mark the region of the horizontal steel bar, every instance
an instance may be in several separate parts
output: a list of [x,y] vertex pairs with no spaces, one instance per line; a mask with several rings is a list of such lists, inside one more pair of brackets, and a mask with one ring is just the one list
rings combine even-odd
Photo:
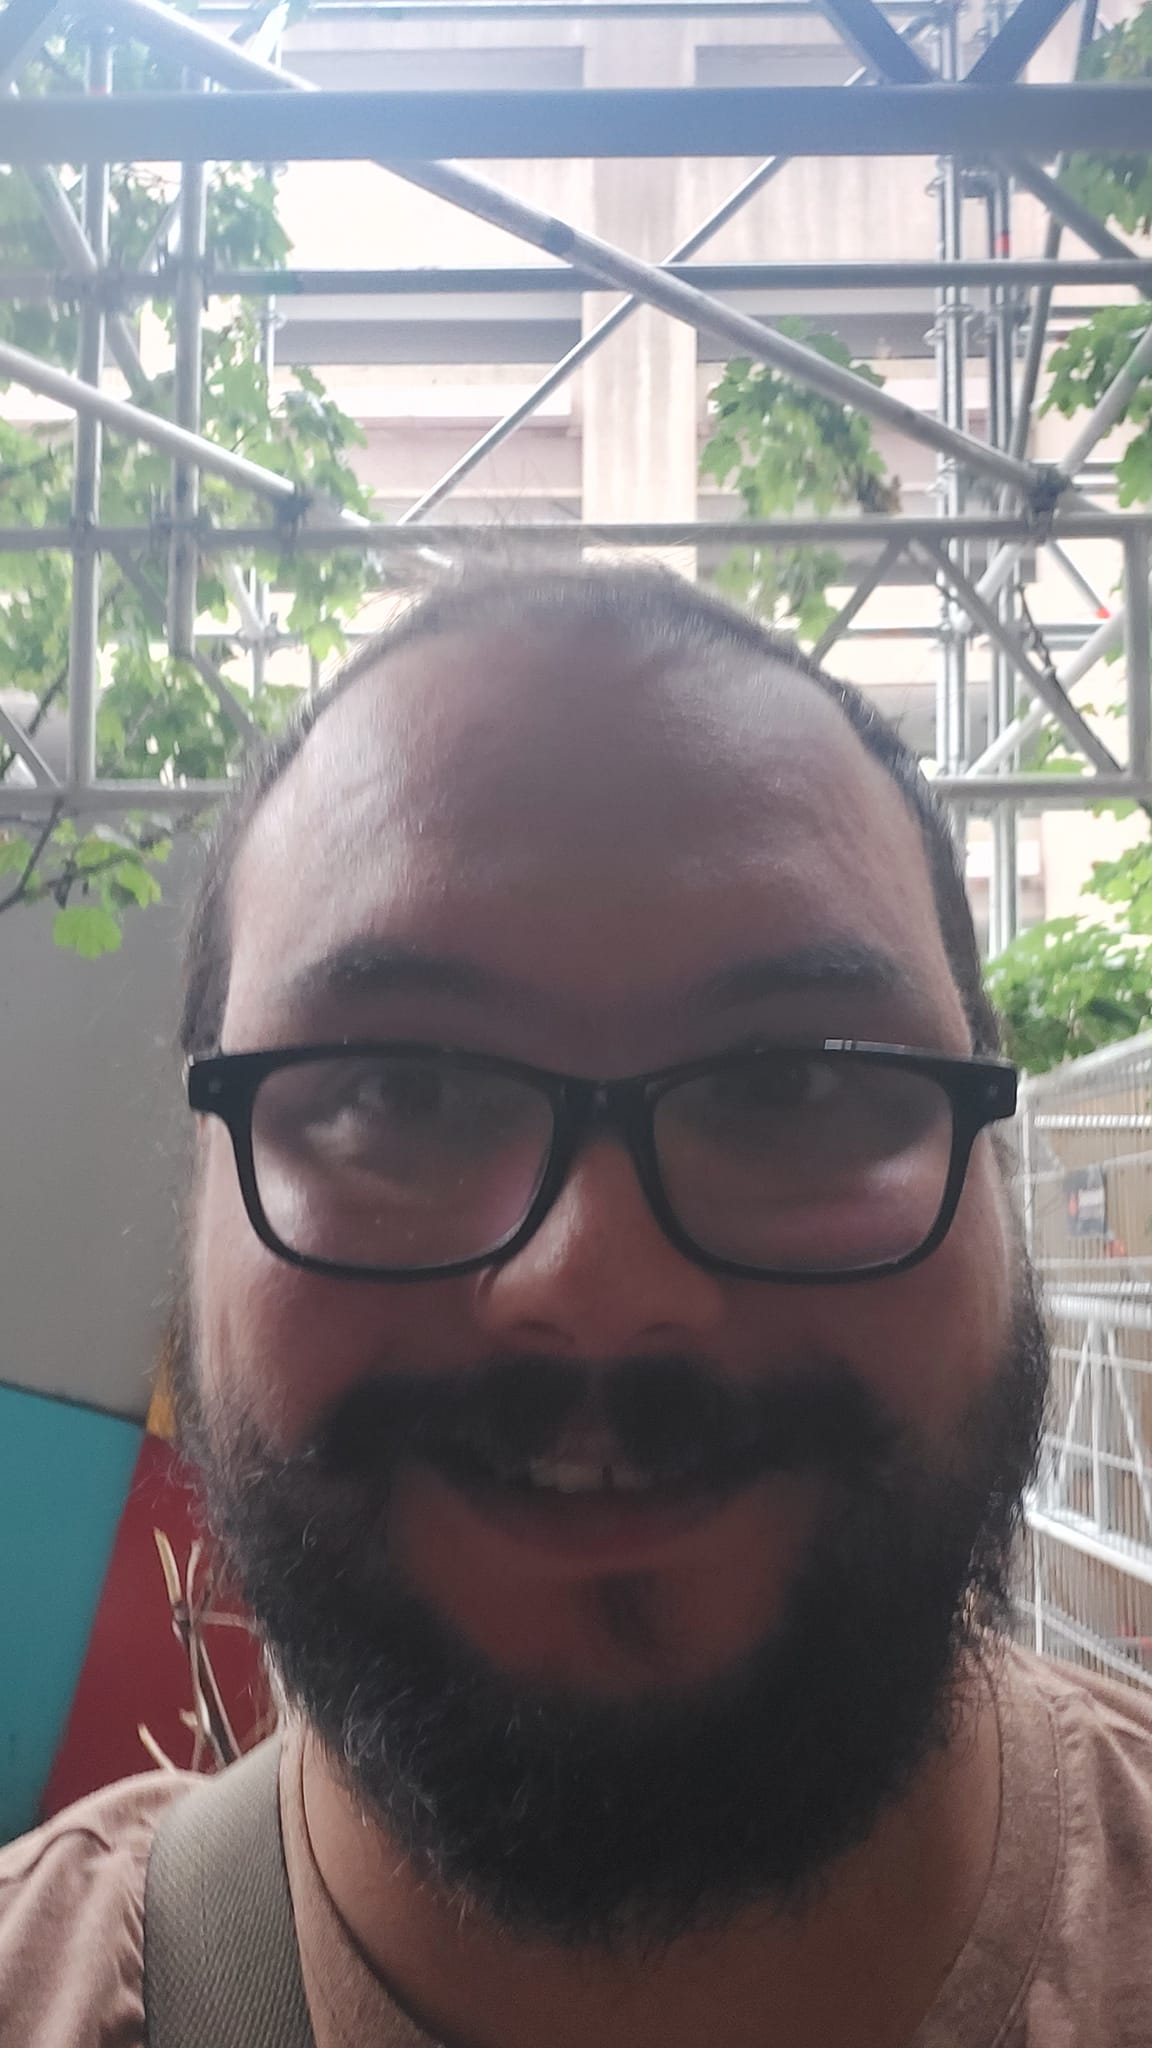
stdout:
[[982,808],[1005,801],[1027,804],[1041,810],[1071,809],[1084,810],[1102,802],[1122,799],[1145,805],[1152,802],[1152,780],[1133,779],[1122,773],[1082,775],[1046,775],[1042,774],[937,776],[932,779],[933,790],[945,800],[972,802]]
[[[1059,1453],[1065,1461],[1075,1460],[1081,1463],[1097,1460],[1100,1465],[1115,1471],[1132,1474],[1136,1469],[1131,1456],[1099,1449],[1093,1450],[1092,1446],[1073,1437],[1061,1435],[1057,1430],[1049,1430],[1046,1434],[1046,1445],[1050,1452]],[[1109,1358],[1107,1362],[1110,1369],[1120,1362]]]
[[[1152,1075],[1152,1033],[1146,1033],[1077,1057],[1076,1082],[1087,1080],[1092,1085],[1101,1074],[1111,1075],[1119,1068],[1123,1082]],[[1050,1099],[1059,1101],[1067,1098],[1068,1075],[1058,1070],[1043,1075],[1025,1076],[1020,1085],[1021,1103],[1030,1104]]]
[[[1134,782],[1122,775],[1076,777],[1027,775],[980,777],[935,777],[931,785],[941,800],[968,802],[982,809],[1006,803],[1028,804],[1040,810],[1086,809],[1103,800],[1124,798],[1143,803],[1152,802],[1152,781]],[[178,812],[216,801],[230,785],[219,783],[191,783],[180,789],[142,781],[97,783],[81,787],[61,785],[54,788],[16,789],[0,785],[0,823],[18,817],[42,816],[61,803],[64,814],[139,811]]]
[[1128,1683],[1152,1691],[1152,1674],[1134,1660],[1140,1649],[1139,1643],[1123,1637],[1115,1639],[1111,1645],[1089,1627],[1077,1622],[1048,1598],[1041,1597],[1038,1610],[1034,1592],[1014,1592],[1012,1602],[1014,1614],[1029,1633],[1017,1639],[1029,1642],[1038,1653],[1053,1654],[1052,1643],[1059,1641],[1087,1654],[1088,1666],[1112,1672]]
[[[738,292],[829,290],[932,290],[944,285],[1152,288],[1152,259],[976,260],[959,261],[763,264],[663,264],[660,271],[705,291]],[[205,269],[204,288],[208,296],[415,296],[444,294],[521,295],[573,295],[602,288],[598,280],[576,268],[543,264],[499,267],[352,269]],[[100,276],[34,271],[0,271],[0,300],[70,300],[96,291],[107,303],[173,297],[176,273],[163,267],[157,272],[108,269]]]
[[[435,547],[450,555],[492,547],[504,554],[520,548],[555,550],[573,545],[652,548],[714,544],[787,545],[810,542],[840,546],[880,542],[1025,540],[1039,547],[1049,534],[1038,534],[1026,519],[1000,514],[921,518],[872,516],[751,521],[737,520],[590,524],[560,521],[427,525],[416,528],[378,521],[359,526],[316,525],[199,527],[195,534],[202,553],[348,549],[382,553]],[[66,552],[83,539],[96,547],[158,547],[168,543],[172,522],[159,517],[152,525],[95,527],[83,538],[67,525],[0,528],[0,553]],[[1098,510],[1063,514],[1049,531],[1062,539],[1122,539],[1131,532],[1152,532],[1152,513]]]
[[141,813],[167,816],[193,813],[219,801],[233,785],[222,782],[191,783],[179,788],[141,780],[108,782],[81,786],[61,784],[54,788],[19,789],[0,784],[0,825],[9,825],[22,819],[44,818],[58,807],[62,816]]
[[[333,0],[314,0],[307,13],[310,23],[318,19],[377,20],[454,20],[650,18],[768,17],[791,18],[811,16],[811,0]],[[882,0],[882,11],[895,16],[932,15],[940,10],[929,0]],[[201,21],[234,20],[237,9],[232,6],[204,6],[197,11]]]
[[0,131],[0,160],[19,165],[84,161],[169,162],[175,159],[332,160],[383,158],[397,164],[459,158],[660,158],[690,156],[985,156],[1011,135],[1015,149],[1043,158],[1068,150],[1144,151],[1152,130],[1152,84],[878,86],[856,94],[837,87],[593,89],[544,91],[312,92],[289,103],[268,92],[128,94],[104,100],[60,94],[12,102]]
[[[1052,1318],[1083,1323],[1152,1331],[1152,1289],[1146,1281],[1113,1283],[1089,1289],[1049,1289],[1046,1295],[1046,1308]],[[1119,1056],[1123,1050],[1118,1047],[1109,1049]],[[1117,1057],[1110,1064],[1122,1064],[1122,1059]],[[1098,1055],[1090,1054],[1085,1057],[1095,1059]]]
[[1152,1116],[1146,1114],[1124,1113],[1070,1114],[1040,1114],[1033,1119],[1035,1129],[1042,1130],[1073,1131],[1083,1130],[1118,1131],[1152,1131]]
[[[903,262],[671,264],[657,266],[670,275],[709,291],[933,289],[943,284],[1074,287],[1152,284],[1152,259],[1096,259],[1049,261],[1041,259]],[[231,271],[209,269],[206,282],[208,291],[240,296],[248,294],[374,294],[472,291],[497,294],[599,290],[599,281],[575,269],[525,265],[505,268],[448,269]],[[147,290],[151,281],[141,277],[140,284]]]
[[1126,1544],[1122,1538],[1101,1535],[1062,1516],[1051,1514],[1026,1504],[1025,1519],[1028,1527],[1034,1532],[1111,1567],[1118,1572],[1152,1586],[1152,1554],[1133,1545]]
[[[458,549],[462,539],[503,549],[515,546],[553,546],[576,539],[590,545],[654,547],[705,544],[709,541],[759,545],[825,541],[838,545],[856,542],[955,537],[958,541],[1026,537],[1040,545],[1043,538],[1025,518],[990,514],[952,518],[871,516],[803,519],[589,523],[557,521],[420,527],[426,544]],[[1103,510],[1068,513],[1049,530],[1069,539],[1108,538],[1122,540],[1127,531],[1152,531],[1152,512],[1120,512]],[[341,528],[311,526],[298,537],[307,546],[359,544],[413,546],[419,538],[404,527],[380,523],[357,533]],[[219,529],[220,535],[239,541],[245,528]]]

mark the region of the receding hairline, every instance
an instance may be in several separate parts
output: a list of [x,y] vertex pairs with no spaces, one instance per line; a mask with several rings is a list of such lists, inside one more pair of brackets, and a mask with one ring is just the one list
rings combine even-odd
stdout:
[[381,676],[389,662],[413,647],[449,637],[499,631],[523,636],[537,627],[554,640],[569,627],[607,626],[622,645],[630,644],[656,665],[656,656],[682,664],[695,650],[710,661],[731,656],[744,673],[774,680],[782,690],[805,682],[836,711],[895,789],[919,826],[940,930],[978,1049],[995,1049],[999,1034],[983,988],[971,917],[948,823],[906,743],[860,691],[825,672],[798,645],[661,566],[588,564],[575,568],[504,568],[454,577],[416,598],[401,617],[361,647],[289,730],[257,759],[223,813],[208,855],[190,932],[181,1044],[183,1051],[209,1048],[218,1032],[227,990],[231,941],[231,880],[240,850],[267,797],[306,746],[313,732],[344,697]]
[[575,645],[577,635],[595,634],[624,653],[630,650],[656,681],[690,668],[694,661],[734,681],[770,686],[796,703],[826,706],[839,728],[848,730],[908,805],[909,789],[867,739],[853,704],[879,729],[887,726],[858,691],[830,676],[796,643],[659,564],[644,562],[544,569],[514,567],[491,574],[467,573],[412,599],[397,619],[363,643],[343,664],[307,712],[295,740],[289,735],[290,754],[248,808],[233,859],[272,789],[306,752],[315,733],[343,705],[382,685],[398,671],[417,686],[419,657],[453,639],[465,645],[503,639],[517,647]]
[[585,632],[599,629],[622,642],[643,643],[648,653],[682,657],[691,645],[714,656],[725,648],[755,661],[771,659],[783,670],[827,688],[833,681],[796,643],[665,568],[649,563],[623,565],[592,565],[540,572],[519,568],[488,575],[465,575],[413,600],[395,621],[362,645],[342,665],[323,695],[326,708],[362,679],[379,674],[384,665],[416,646],[455,636],[476,635],[490,631],[556,638],[567,625]]
[[697,686],[696,699],[704,715],[714,706],[716,725],[725,723],[729,685],[755,707],[758,692],[765,708],[792,704],[827,732],[844,732],[866,760],[876,758],[828,689],[814,686],[811,671],[785,646],[760,647],[752,642],[701,635],[652,647],[641,628],[622,618],[596,621],[580,640],[577,619],[559,618],[520,622],[492,617],[471,623],[459,620],[397,642],[371,643],[338,675],[331,700],[307,732],[287,772],[305,758],[317,737],[326,731],[334,740],[341,711],[378,708],[384,737],[394,709],[400,717],[430,684],[439,703],[452,702],[469,709],[469,667],[497,658],[527,702],[561,696],[579,709],[585,704],[596,732],[608,724],[618,706],[622,720],[649,721],[651,706],[679,682]]

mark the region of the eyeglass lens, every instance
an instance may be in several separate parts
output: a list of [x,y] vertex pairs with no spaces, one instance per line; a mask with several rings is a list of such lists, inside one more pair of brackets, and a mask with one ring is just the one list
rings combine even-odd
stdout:
[[417,1268],[462,1262],[496,1248],[520,1225],[538,1190],[552,1142],[553,1112],[546,1095],[517,1078],[418,1055],[326,1060],[279,1069],[263,1080],[253,1111],[253,1155],[258,1191],[270,1228],[290,1249],[305,1255],[351,1266]]
[[[403,1054],[337,1057],[282,1067],[263,1079],[253,1109],[253,1158],[258,1192],[270,1228],[285,1246],[301,1255],[355,1268],[430,1269],[485,1256],[516,1233],[541,1187],[553,1139],[554,1113],[548,1096],[529,1079],[429,1055]],[[761,1053],[676,1083],[653,1103],[653,1137],[665,1197],[687,1235],[705,1252],[736,1263],[785,1273],[859,1270],[909,1255],[928,1238],[942,1205],[951,1161],[953,1121],[950,1100],[940,1084],[914,1072],[840,1057],[783,1058]]]
[[953,1121],[950,1100],[939,1084],[915,1072],[840,1058],[775,1061],[761,1058],[718,1069],[667,1091],[656,1104],[655,1139],[666,1196],[682,1227],[702,1250],[736,1263],[791,1272],[847,1271],[887,1263],[915,1252],[931,1233],[943,1202],[952,1154]]

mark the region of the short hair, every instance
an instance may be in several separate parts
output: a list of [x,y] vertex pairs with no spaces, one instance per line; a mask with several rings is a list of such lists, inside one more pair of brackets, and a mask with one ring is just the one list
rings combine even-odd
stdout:
[[238,854],[254,818],[321,718],[353,687],[366,680],[398,650],[451,633],[609,628],[641,656],[734,653],[782,668],[834,701],[866,750],[890,778],[920,826],[943,944],[978,1052],[996,1051],[1000,1042],[996,1019],[984,988],[979,954],[965,884],[949,819],[903,738],[858,689],[828,674],[793,643],[750,616],[667,570],[650,565],[588,564],[565,568],[501,567],[450,575],[414,600],[398,620],[360,646],[326,687],[310,700],[287,729],[252,760],[225,801],[207,845],[189,930],[180,1041],[185,1056],[217,1049],[227,999],[231,949],[230,889]]

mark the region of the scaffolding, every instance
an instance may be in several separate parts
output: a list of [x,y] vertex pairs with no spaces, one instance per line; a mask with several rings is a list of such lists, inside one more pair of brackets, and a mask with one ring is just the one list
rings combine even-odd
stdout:
[[1018,1613],[1020,1633],[1043,1652],[1114,1675],[1152,1691],[1152,1035],[1080,1059],[1023,1085],[1018,1126],[1025,1222],[1052,1336],[1052,1376],[1048,1420],[1037,1481],[1028,1502]]
[[[163,564],[168,648],[196,660],[197,573],[208,558],[222,564],[258,688],[273,629],[237,566],[255,551],[358,550],[395,576],[412,563],[513,548],[666,548],[703,543],[852,545],[859,580],[817,649],[826,658],[875,590],[912,571],[939,591],[934,755],[938,789],[962,822],[979,811],[993,818],[990,943],[999,950],[1017,927],[1016,836],[1021,808],[1083,807],[1117,796],[1152,805],[1152,681],[1148,638],[1152,515],[1102,507],[1084,489],[1084,468],[1152,367],[1152,325],[1056,462],[1030,460],[1028,448],[1055,290],[1082,283],[1152,297],[1152,263],[1087,212],[1044,165],[1075,149],[1146,150],[1152,130],[1152,84],[1018,83],[1070,0],[986,1],[980,53],[965,72],[956,0],[441,0],[372,0],[361,10],[383,20],[822,16],[860,63],[846,86],[325,92],[279,61],[283,8],[257,4],[228,34],[154,0],[9,0],[0,24],[0,162],[28,167],[61,263],[56,272],[0,272],[0,299],[77,305],[79,339],[74,373],[0,343],[0,377],[65,407],[76,419],[72,520],[50,530],[0,526],[0,551],[59,549],[73,560],[67,770],[57,775],[22,726],[0,706],[0,738],[20,759],[20,782],[0,781],[0,823],[147,811],[184,812],[219,795],[223,783],[101,781],[96,772],[101,562]],[[762,361],[931,452],[936,464],[936,516],[621,524],[502,523],[497,534],[429,518],[488,454],[514,433],[641,307],[654,307],[732,353]],[[340,513],[278,474],[208,440],[199,429],[199,366],[204,304],[211,296],[592,291],[624,295],[533,389],[391,524]],[[549,265],[369,271],[248,270],[216,265],[203,237],[205,160],[287,161],[363,157],[551,258]],[[937,257],[932,263],[698,264],[697,253],[798,155],[846,154],[936,157]],[[658,265],[545,213],[450,159],[496,157],[679,157],[757,155],[756,170]],[[921,410],[732,303],[751,289],[832,284],[854,292],[916,283],[934,288],[937,404]],[[175,256],[162,235],[134,272],[108,262],[108,164],[180,160]],[[171,490],[142,526],[117,525],[101,512],[100,449],[104,431],[125,435],[172,458]],[[1079,605],[1058,664],[1022,605],[1023,565],[1040,550],[1064,567]],[[177,393],[173,419],[152,412],[131,319],[143,303],[173,306]],[[63,27],[91,51],[85,94],[19,94],[24,66]],[[1082,680],[1115,652],[1125,655],[1126,701],[1117,753],[1076,701]],[[159,94],[116,91],[116,49],[129,40],[183,67],[187,89]],[[253,494],[265,512],[252,526],[215,529],[200,511],[198,481],[215,474]],[[1125,594],[1108,615],[1066,549],[1084,538],[1113,544]],[[989,392],[986,433],[977,435],[964,415],[968,372],[976,342],[972,291],[985,292],[980,339]],[[974,753],[967,660],[977,639],[991,651],[987,744]],[[1016,195],[1040,200],[1050,222],[1043,258],[1011,256]],[[1027,748],[1043,729],[1057,733],[1082,772],[1057,778],[1028,772]],[[986,248],[963,249],[964,200],[976,179],[986,204]],[[247,721],[244,687],[214,672],[211,685],[240,731]],[[82,205],[74,210],[56,171],[62,163],[83,165]],[[1081,46],[1094,34],[1096,0],[1079,0]],[[1065,228],[1093,252],[1089,260],[1060,258]],[[109,364],[126,380],[127,398],[106,388]]]

